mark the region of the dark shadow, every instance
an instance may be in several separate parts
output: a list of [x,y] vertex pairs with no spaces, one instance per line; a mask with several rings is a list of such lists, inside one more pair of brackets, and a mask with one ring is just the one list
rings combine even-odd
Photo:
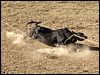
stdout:
[[89,46],[90,50],[99,51],[99,47],[95,47]]
[[81,47],[85,46],[89,47],[90,50],[95,51],[99,51],[99,47],[91,46],[90,46],[83,44],[75,43],[76,46],[80,46]]

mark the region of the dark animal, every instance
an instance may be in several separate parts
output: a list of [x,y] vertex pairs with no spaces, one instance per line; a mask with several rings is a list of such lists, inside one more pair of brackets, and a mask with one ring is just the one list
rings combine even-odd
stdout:
[[30,29],[29,37],[31,37],[35,39],[37,39],[41,42],[50,46],[56,47],[54,46],[59,45],[63,45],[71,43],[75,43],[78,39],[78,41],[82,41],[88,37],[86,36],[82,33],[78,32],[78,33],[68,30],[68,28],[66,28],[54,30],[48,29],[50,28],[43,27],[37,24],[40,24],[42,22],[36,22],[32,21],[27,23],[30,24],[35,23],[35,27],[31,30]]

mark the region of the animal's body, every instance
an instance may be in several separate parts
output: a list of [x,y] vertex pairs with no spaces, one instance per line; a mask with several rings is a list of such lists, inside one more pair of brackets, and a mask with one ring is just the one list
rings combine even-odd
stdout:
[[52,29],[40,26],[38,24],[42,22],[36,22],[32,21],[27,23],[30,24],[35,23],[36,26],[31,30],[30,29],[29,37],[31,37],[35,39],[37,39],[41,42],[50,46],[56,46],[56,44],[59,45],[67,44],[71,43],[75,43],[77,40],[82,41],[88,37],[86,36],[82,33],[78,32],[78,33],[71,31],[67,28],[58,29],[56,30],[52,30]]

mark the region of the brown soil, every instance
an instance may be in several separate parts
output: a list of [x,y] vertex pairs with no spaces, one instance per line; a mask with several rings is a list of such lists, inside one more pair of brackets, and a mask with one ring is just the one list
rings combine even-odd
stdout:
[[64,74],[72,73],[70,74],[79,73],[99,73],[99,50],[94,50],[96,49],[92,50],[85,47],[91,46],[92,48],[93,46],[98,47],[98,45],[92,42],[92,43],[88,41],[78,42],[79,43],[84,44],[82,45],[86,48],[81,47],[80,50],[82,52],[75,52],[71,49],[76,49],[73,47],[77,47],[76,45],[64,46],[62,46],[58,48],[53,48],[43,44],[37,40],[29,39],[30,38],[24,39],[24,35],[26,32],[26,25],[29,21],[33,20],[36,21],[40,21],[43,23],[40,25],[53,29],[57,29],[66,27],[70,29],[71,30],[78,32],[82,32],[86,35],[87,35],[89,40],[94,41],[99,44],[99,2],[97,1],[2,1],[1,4],[1,73],[4,74],[20,74],[18,73],[25,74],[33,74],[37,73],[44,74],[50,73],[55,74],[59,73]]

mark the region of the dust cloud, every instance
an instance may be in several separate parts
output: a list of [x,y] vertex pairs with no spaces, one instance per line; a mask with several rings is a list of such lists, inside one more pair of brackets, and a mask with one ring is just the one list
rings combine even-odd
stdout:
[[[41,53],[46,53],[51,55],[62,56],[76,57],[88,57],[86,56],[90,55],[91,51],[90,51],[88,46],[77,44],[68,44],[70,45],[56,47],[52,47],[39,49],[37,51]],[[7,38],[9,38],[12,42],[12,44],[23,45],[25,46],[26,43],[24,39],[24,33],[19,33],[21,34],[17,33],[16,33],[12,31],[11,32],[7,32],[6,34]]]
[[6,34],[7,38],[11,40],[12,42],[12,44],[16,44],[25,45],[26,43],[24,40],[24,34],[22,32],[21,34],[13,32],[13,31],[9,32],[6,32]]
[[40,49],[36,50],[42,53],[52,54],[58,56],[63,56],[76,57],[86,57],[91,54],[91,52],[88,46],[76,44],[70,44],[65,47],[61,46],[59,47],[48,48]]

